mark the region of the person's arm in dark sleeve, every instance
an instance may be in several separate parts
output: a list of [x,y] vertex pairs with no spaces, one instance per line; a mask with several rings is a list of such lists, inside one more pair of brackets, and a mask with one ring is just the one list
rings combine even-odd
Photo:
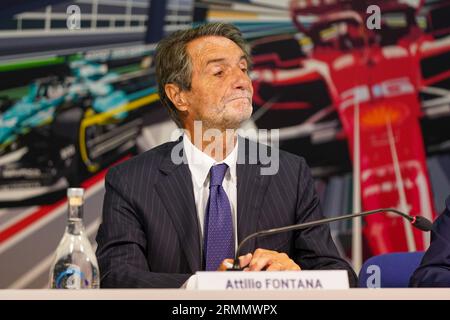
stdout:
[[100,287],[105,288],[179,288],[192,274],[153,273],[146,258],[147,242],[140,218],[131,201],[127,190],[130,190],[116,168],[111,168],[108,173],[105,180],[106,193],[104,199],[102,221],[96,239],[98,246],[96,253],[99,264],[100,274]]
[[[303,269],[340,269],[348,271],[349,283],[351,287],[357,287],[357,277],[351,266],[341,257],[331,237],[329,224],[322,225],[298,231],[295,244],[296,248],[295,262]],[[299,180],[297,210],[297,219],[296,223],[302,223],[317,220],[324,218],[321,211],[319,203],[319,199],[314,187],[314,183],[309,169],[305,161],[301,159],[299,174]]]
[[[434,221],[431,237],[431,245],[425,253],[420,265],[410,279],[410,286],[415,287],[450,287],[450,211],[448,208]],[[446,201],[450,203],[450,198]]]

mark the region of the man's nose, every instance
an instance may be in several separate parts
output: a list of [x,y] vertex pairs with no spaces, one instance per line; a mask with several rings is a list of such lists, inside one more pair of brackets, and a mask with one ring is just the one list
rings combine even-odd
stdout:
[[251,85],[251,81],[249,76],[248,76],[247,72],[245,72],[240,68],[236,68],[233,73],[233,86],[235,89],[250,90]]

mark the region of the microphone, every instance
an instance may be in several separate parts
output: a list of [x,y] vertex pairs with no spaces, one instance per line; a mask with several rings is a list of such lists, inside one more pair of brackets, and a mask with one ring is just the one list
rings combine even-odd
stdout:
[[383,212],[391,212],[399,215],[406,219],[415,227],[420,230],[427,232],[432,230],[432,222],[422,216],[411,216],[396,209],[392,208],[382,208],[374,210],[351,214],[330,218],[326,218],[314,221],[298,224],[282,227],[264,230],[251,234],[242,240],[237,248],[233,265],[230,271],[236,271],[241,270],[238,257],[243,245],[251,239],[258,237],[266,236],[291,231],[303,229],[337,221],[360,217]]

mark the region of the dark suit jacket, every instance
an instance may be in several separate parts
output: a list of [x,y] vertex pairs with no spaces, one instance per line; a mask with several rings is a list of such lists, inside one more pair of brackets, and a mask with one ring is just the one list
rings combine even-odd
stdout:
[[450,195],[446,200],[446,208],[442,214],[434,221],[431,237],[431,243],[422,260],[420,265],[411,278],[410,285],[414,287],[450,287]]
[[[103,207],[103,220],[97,235],[98,248],[96,252],[101,273],[101,287],[179,287],[194,273],[202,269],[201,241],[190,170],[187,164],[175,164],[171,159],[171,152],[178,142],[182,144],[180,140],[163,144],[110,169],[106,177],[106,191]],[[242,241],[247,235],[260,230],[284,226],[322,218],[318,197],[314,190],[313,179],[303,158],[280,150],[278,173],[272,176],[259,174],[264,162],[254,158],[249,150],[257,144],[239,137],[238,162],[245,156],[248,164],[237,164],[237,229],[238,241]],[[257,247],[286,253],[303,269],[348,269],[351,286],[356,286],[356,275],[346,261],[340,257],[332,240],[328,226],[324,225],[304,230],[259,238],[248,243],[243,249],[243,253],[253,252]]]

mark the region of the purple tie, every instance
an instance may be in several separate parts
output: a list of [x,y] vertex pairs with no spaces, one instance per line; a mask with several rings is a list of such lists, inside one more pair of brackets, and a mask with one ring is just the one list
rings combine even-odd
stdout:
[[204,244],[206,271],[215,271],[219,267],[221,262],[225,259],[234,257],[234,246],[233,227],[230,203],[222,184],[225,174],[228,168],[227,164],[219,164],[211,167],[210,174],[210,193],[205,218],[205,229]]

